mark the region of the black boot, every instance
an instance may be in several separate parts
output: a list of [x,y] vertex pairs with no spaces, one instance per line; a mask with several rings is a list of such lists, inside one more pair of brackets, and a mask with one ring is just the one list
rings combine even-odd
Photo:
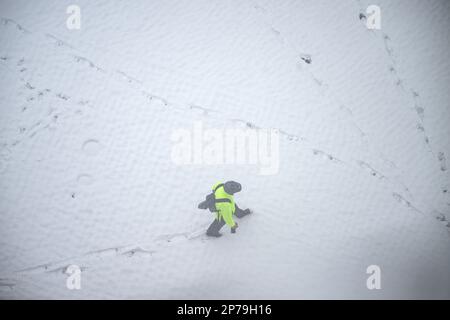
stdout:
[[219,233],[220,229],[225,225],[225,223],[223,219],[217,220],[219,219],[215,219],[208,228],[206,233],[208,237],[209,236],[214,237],[219,237],[223,235]]
[[207,231],[206,234],[206,235],[210,237],[214,237],[218,238],[222,236],[222,234],[218,232],[216,233],[211,233]]

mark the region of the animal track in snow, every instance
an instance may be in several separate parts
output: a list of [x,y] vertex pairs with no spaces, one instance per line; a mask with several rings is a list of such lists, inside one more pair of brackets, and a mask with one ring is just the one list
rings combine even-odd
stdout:
[[239,119],[231,119],[229,120],[233,123],[236,123],[247,128],[254,129],[261,129],[253,123],[245,120]]
[[165,106],[169,106],[169,102],[165,98],[155,95],[152,94],[144,90],[142,90],[142,94],[151,102],[158,101]]
[[46,34],[45,36],[50,39],[59,47],[67,47],[71,49],[74,49],[74,47],[62,40],[50,34]]
[[281,135],[286,136],[289,141],[304,141],[305,139],[303,137],[288,133],[283,130],[279,129],[278,130],[278,131]]
[[395,62],[393,55],[394,54],[393,49],[390,45],[390,41],[391,41],[390,37],[386,34],[383,34],[383,40],[385,48],[385,49],[390,57],[391,57],[394,62]]
[[78,105],[83,106],[89,105],[90,101],[88,100],[79,100],[77,103]]
[[28,82],[26,82],[25,87],[30,90],[34,90],[36,88],[34,87]]
[[[450,222],[447,220],[446,215],[445,215],[442,213],[437,211],[433,211],[433,212],[436,216],[435,215],[436,220],[437,220],[446,227],[449,228],[450,228]],[[450,231],[449,229],[448,231]]]
[[70,99],[70,97],[62,93],[58,93],[57,95],[56,93],[56,97],[60,98],[61,99],[66,101]]
[[436,219],[442,222],[448,221],[447,220],[444,214],[439,212],[435,212],[439,215],[436,216]]
[[416,113],[422,122],[424,119],[424,112],[425,112],[424,108],[416,104],[414,107],[414,108],[416,112]]
[[84,63],[88,65],[90,67],[96,70],[97,71],[101,72],[105,72],[105,70],[99,67],[91,61],[88,59],[84,57],[78,56],[74,56],[75,61],[79,63]]
[[[230,119],[229,121],[233,122],[232,123],[241,125],[242,127],[251,129],[258,130],[262,129],[262,127],[258,126],[252,122],[241,119]],[[282,136],[286,137],[289,141],[302,141],[306,139],[294,134],[291,134],[281,129],[277,128],[271,128],[277,132]]]
[[[142,93],[150,102],[156,101],[160,102],[164,106],[171,106],[171,104],[168,100],[164,98],[150,93],[142,89]],[[74,55],[75,61],[79,63],[84,63],[98,71],[106,72],[106,70],[97,66],[94,62],[85,57]],[[137,83],[143,86],[142,81],[130,76],[126,72],[119,70],[114,71],[125,79],[128,83],[133,82]],[[294,134],[290,134],[280,129],[278,129],[281,134],[286,137],[290,141],[296,141],[303,140],[305,139]],[[58,46],[65,46],[71,49],[75,49],[63,41],[50,34],[44,35],[51,40],[56,41]],[[211,109],[191,104],[186,107],[190,110],[198,110],[203,109],[202,112],[207,113],[208,117],[213,110]],[[237,121],[240,121],[245,123],[247,127],[256,129],[260,127],[248,121],[238,119]],[[61,93],[57,96],[63,100],[67,100],[70,98],[66,95]],[[261,7],[258,8],[264,11],[265,9]],[[305,55],[306,60],[309,55]],[[34,96],[30,98],[34,101]],[[229,121],[235,121],[234,119]]]
[[340,160],[334,156],[330,154],[323,151],[317,149],[313,149],[312,151],[314,155],[319,156],[324,159],[331,161],[341,163],[345,163],[341,160]]
[[[424,125],[425,112],[425,108],[420,102],[420,93],[412,87],[411,87],[406,84],[406,80],[400,77],[397,72],[397,64],[393,46],[392,41],[389,35],[383,32],[381,35],[385,50],[390,60],[390,65],[389,70],[395,78],[395,84],[400,87],[404,90],[408,89],[410,93],[413,100],[414,110],[418,118],[420,123],[417,125],[417,129],[422,133],[424,141],[427,146],[432,154],[434,154],[431,144]],[[441,171],[446,171],[446,165],[443,166],[438,153],[438,159],[440,166]],[[360,20],[366,19],[364,14],[360,13]]]
[[32,33],[26,29],[22,26],[13,20],[8,18],[0,18],[1,23],[6,26],[11,25],[15,26],[21,33],[25,33],[27,34]]
[[372,176],[377,177],[381,179],[387,178],[385,176],[376,170],[367,163],[363,161],[358,161],[358,165],[364,169],[369,171]]
[[119,70],[116,70],[116,74],[117,73],[122,77],[128,82],[130,83],[134,83],[143,84],[143,82],[142,81],[130,76],[124,72]]
[[393,198],[398,202],[402,204],[416,212],[423,214],[424,213],[415,207],[407,200],[401,195],[399,193],[393,192],[395,193],[392,193]]
[[307,54],[301,54],[300,57],[305,63],[310,64],[312,63],[312,60],[311,55]]
[[203,115],[207,116],[211,114],[210,113],[216,112],[215,110],[200,106],[191,104],[189,107],[192,110],[199,110],[202,114]]
[[[366,134],[356,122],[351,112],[347,112],[351,110],[345,106],[345,104],[341,103],[339,98],[334,95],[329,89],[329,84],[322,79],[318,78],[311,70],[301,69],[302,72],[306,72],[310,77],[315,84],[320,88],[322,94],[328,98],[333,102],[338,102],[338,107],[340,111],[344,111],[352,126],[355,127],[358,132],[362,143],[366,145],[370,145],[370,139]],[[280,31],[277,34],[278,37],[282,38],[284,44],[288,46],[297,60],[299,56],[306,63],[312,63],[311,55],[299,52],[288,40]],[[267,10],[258,4],[253,7],[265,16],[267,15]],[[337,159],[331,155],[324,153],[314,153],[316,154],[320,154],[330,160],[332,159],[343,162]],[[274,26],[270,21],[264,21],[267,27],[272,30],[277,30]],[[288,138],[290,140],[298,140],[299,137],[294,138],[291,134]],[[390,39],[386,36],[385,43],[387,46]],[[391,52],[391,57],[393,62],[392,65],[395,66],[395,61]],[[387,162],[387,160],[383,158],[383,161]],[[266,16],[265,18],[263,19],[267,20]],[[335,105],[337,103],[332,103]]]
[[447,169],[446,158],[444,153],[443,152],[439,152],[438,155],[438,160],[440,164],[440,170],[442,171],[446,171]]
[[386,52],[389,57],[391,61],[391,65],[389,69],[395,77],[395,84],[400,87],[404,90],[408,89],[410,91],[414,104],[414,110],[420,122],[417,126],[417,129],[423,134],[423,138],[425,143],[428,147],[430,151],[434,154],[434,153],[430,144],[430,140],[426,132],[424,124],[425,113],[425,109],[419,100],[420,96],[419,92],[413,88],[406,85],[406,80],[402,78],[397,74],[396,67],[397,64],[395,59],[394,50],[391,43],[391,39],[388,34],[384,33],[383,32],[382,37],[383,41]]

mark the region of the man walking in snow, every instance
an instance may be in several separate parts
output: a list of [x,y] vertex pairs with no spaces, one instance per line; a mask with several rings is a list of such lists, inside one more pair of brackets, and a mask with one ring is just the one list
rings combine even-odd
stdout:
[[234,181],[228,181],[224,183],[216,183],[212,189],[212,194],[208,195],[205,201],[204,201],[197,206],[201,209],[209,209],[213,212],[216,212],[216,217],[207,230],[206,235],[213,237],[220,237],[222,234],[218,231],[226,224],[231,228],[231,232],[235,234],[238,224],[233,219],[233,215],[239,218],[241,218],[251,213],[250,209],[241,210],[235,203],[233,195],[237,192],[241,191],[241,184]]

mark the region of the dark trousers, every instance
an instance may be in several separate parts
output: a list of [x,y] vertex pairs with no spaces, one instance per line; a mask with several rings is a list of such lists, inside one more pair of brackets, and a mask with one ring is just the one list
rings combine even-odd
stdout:
[[[226,224],[223,218],[221,219],[217,219],[216,217],[207,230],[207,235],[215,235],[219,234],[220,229]],[[234,214],[237,218],[241,218],[248,214],[249,213],[244,210],[240,209],[236,204],[235,206],[235,210]]]

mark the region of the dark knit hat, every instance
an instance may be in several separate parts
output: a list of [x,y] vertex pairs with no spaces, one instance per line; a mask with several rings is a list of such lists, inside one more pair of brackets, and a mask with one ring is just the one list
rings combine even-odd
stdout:
[[237,192],[241,191],[242,188],[240,183],[233,181],[227,181],[226,183],[225,181],[224,188],[225,192],[231,195],[232,195]]

